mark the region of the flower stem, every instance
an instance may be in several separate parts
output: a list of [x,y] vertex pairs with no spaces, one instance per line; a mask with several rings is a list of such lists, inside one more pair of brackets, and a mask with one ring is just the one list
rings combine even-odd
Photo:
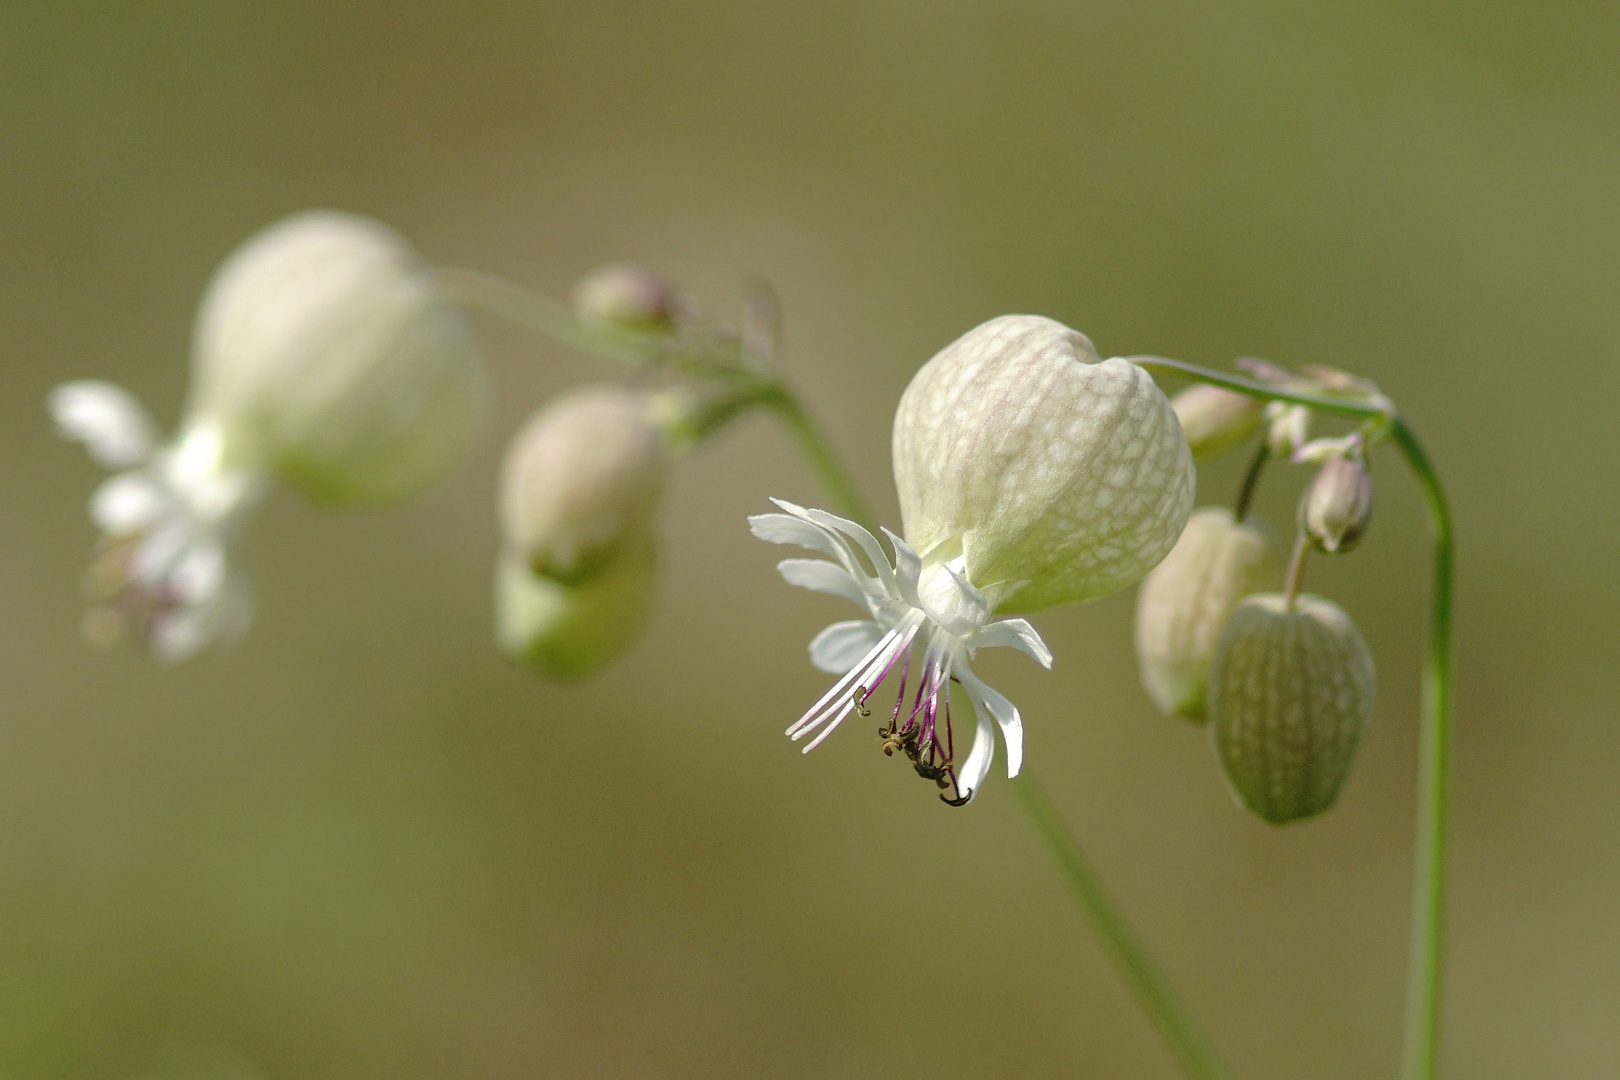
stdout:
[[1432,1080],[1437,1070],[1442,977],[1445,883],[1445,834],[1448,805],[1452,607],[1454,583],[1454,545],[1450,515],[1440,479],[1412,430],[1396,418],[1390,432],[1422,488],[1429,512],[1435,558],[1430,645],[1424,668],[1421,727],[1417,835],[1403,1080]]
[[1271,456],[1269,442],[1262,439],[1247,471],[1234,506],[1234,520],[1240,524],[1246,520],[1264,468]]
[[1070,884],[1076,896],[1145,1011],[1188,1074],[1198,1080],[1230,1080],[1231,1076],[1172,990],[1160,969],[1137,939],[1125,917],[1114,902],[1097,871],[1037,781],[1027,769],[1012,783],[1021,805]]

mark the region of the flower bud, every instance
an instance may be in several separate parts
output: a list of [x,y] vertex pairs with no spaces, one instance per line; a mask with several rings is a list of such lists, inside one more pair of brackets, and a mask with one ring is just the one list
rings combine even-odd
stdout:
[[1263,418],[1268,424],[1267,438],[1269,450],[1274,457],[1291,458],[1305,443],[1308,437],[1311,415],[1307,407],[1280,401],[1271,401],[1264,407]]
[[1181,425],[1183,434],[1195,459],[1201,461],[1213,458],[1239,445],[1253,434],[1259,425],[1266,403],[1260,399],[1207,384],[1200,383],[1187,388],[1170,400]]
[[628,541],[619,552],[594,578],[573,587],[533,572],[518,554],[506,551],[498,560],[495,585],[496,637],[500,651],[551,679],[577,680],[595,673],[623,653],[643,630],[651,614],[656,562],[655,544],[650,533],[643,532]]
[[1191,510],[1195,469],[1173,409],[1146,371],[1121,358],[1101,360],[1087,337],[1053,320],[1031,315],[1009,315],[990,320],[949,345],[919,370],[901,398],[893,429],[893,459],[906,537],[928,565],[961,558],[967,580],[1005,610],[1029,611],[1105,595],[1138,580],[1173,548]]
[[501,483],[500,512],[506,544],[535,571],[572,585],[592,576],[615,557],[622,544],[646,531],[660,497],[666,470],[666,454],[649,395],[611,385],[592,385],[569,391],[534,414],[513,440],[506,455]]
[[576,316],[587,325],[622,329],[643,333],[666,332],[674,328],[677,311],[677,301],[672,288],[663,278],[641,267],[628,264],[614,264],[597,269],[579,280],[571,293]]
[[485,397],[479,352],[459,312],[441,297],[423,263],[397,233],[372,220],[327,210],[298,214],[261,231],[233,253],[216,272],[203,298],[195,329],[191,414],[208,418],[226,432],[225,466],[245,469],[266,468],[312,497],[331,504],[380,503],[411,495],[439,478],[458,461],[477,425]]
[[1373,707],[1376,682],[1371,654],[1349,616],[1334,603],[1305,593],[1294,598],[1292,606],[1281,593],[1251,595],[1234,610],[1217,644],[1210,674],[1209,712],[1215,749],[1235,796],[1268,823],[1283,824],[1319,814],[1332,806],[1344,784]]
[[1319,549],[1330,554],[1348,552],[1357,544],[1370,522],[1373,503],[1373,490],[1370,475],[1360,454],[1354,453],[1348,456],[1334,457],[1327,460],[1302,496],[1299,506],[1299,524]]
[[1160,711],[1198,721],[1204,718],[1208,673],[1215,646],[1227,618],[1245,596],[1281,585],[1281,563],[1268,530],[1258,524],[1235,522],[1231,509],[1207,506],[1193,512],[1182,535],[1168,556],[1144,579],[1138,599],[1135,633],[1136,648],[1144,687]]

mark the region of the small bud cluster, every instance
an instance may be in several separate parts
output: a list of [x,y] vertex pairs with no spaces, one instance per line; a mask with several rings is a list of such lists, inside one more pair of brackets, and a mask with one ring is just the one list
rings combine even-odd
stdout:
[[[1380,418],[1345,436],[1311,439],[1311,406],[1298,401],[1270,400],[1200,383],[1178,394],[1173,403],[1194,454],[1203,461],[1240,446],[1259,431],[1259,446],[1234,513],[1218,507],[1196,510],[1173,551],[1145,580],[1138,601],[1136,643],[1144,687],[1161,711],[1208,723],[1218,759],[1238,801],[1269,822],[1281,824],[1319,814],[1333,804],[1342,788],[1373,705],[1375,682],[1370,654],[1348,614],[1328,600],[1298,592],[1307,550],[1339,555],[1354,548],[1366,532],[1372,509],[1372,487],[1364,450],[1381,435],[1393,410],[1371,382],[1321,367],[1296,374],[1261,360],[1243,360],[1237,363],[1247,376],[1272,389],[1298,397],[1347,399],[1378,409]],[[1284,585],[1269,530],[1246,514],[1253,489],[1270,457],[1318,467],[1299,500],[1295,553]]]

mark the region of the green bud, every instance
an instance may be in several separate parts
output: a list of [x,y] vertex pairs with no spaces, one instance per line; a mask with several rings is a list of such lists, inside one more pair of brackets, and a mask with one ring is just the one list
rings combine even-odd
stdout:
[[1329,553],[1347,553],[1357,544],[1369,525],[1373,507],[1373,486],[1360,452],[1328,459],[1301,497],[1299,508],[1299,524],[1319,549]]
[[677,315],[677,302],[673,289],[663,278],[641,267],[628,264],[614,264],[599,268],[578,281],[572,292],[574,311],[581,321],[591,326],[615,328],[643,333],[661,333],[673,329]]
[[625,546],[594,578],[572,587],[533,572],[519,555],[505,551],[497,562],[495,586],[496,640],[502,653],[549,678],[566,681],[582,679],[596,673],[623,653],[643,631],[652,613],[657,548],[650,533],[643,533]]
[[1194,720],[1203,720],[1210,660],[1227,617],[1246,595],[1281,585],[1281,562],[1268,530],[1259,524],[1235,522],[1231,509],[1207,506],[1194,511],[1174,549],[1144,580],[1138,598],[1135,639],[1143,686],[1160,711]]
[[1348,615],[1334,603],[1306,593],[1295,597],[1292,605],[1279,593],[1250,596],[1230,615],[1216,647],[1209,683],[1209,712],[1214,745],[1227,779],[1240,802],[1267,821],[1279,825],[1320,814],[1332,806],[1344,784],[1373,708],[1376,684],[1372,659],[1362,638]]
[[510,443],[503,467],[499,506],[506,548],[520,554],[534,571],[573,585],[585,580],[615,558],[621,545],[647,531],[663,489],[667,458],[649,395],[606,383],[577,388],[560,396],[535,413]]
[[1183,434],[1195,459],[1201,461],[1213,458],[1239,445],[1251,436],[1258,428],[1265,405],[1264,400],[1200,382],[1176,394],[1171,402],[1182,428]]

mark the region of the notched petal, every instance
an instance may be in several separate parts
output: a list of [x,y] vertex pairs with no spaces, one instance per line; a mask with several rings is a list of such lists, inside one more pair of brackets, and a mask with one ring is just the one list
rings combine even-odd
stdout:
[[48,407],[61,437],[83,443],[94,460],[108,468],[125,468],[143,463],[149,459],[157,439],[157,431],[150,417],[131,393],[113,384],[94,379],[61,384],[52,390],[48,399]]
[[1031,623],[1021,618],[998,620],[985,626],[963,640],[970,649],[989,647],[1011,647],[1026,654],[1046,668],[1050,668],[1053,660],[1052,653]]
[[869,606],[869,599],[859,581],[842,566],[820,559],[795,559],[783,559],[776,567],[787,583],[814,591],[844,597],[861,606]]
[[810,642],[809,649],[812,662],[818,669],[831,674],[846,674],[867,657],[884,636],[884,631],[876,622],[864,620],[833,623],[823,630]]

